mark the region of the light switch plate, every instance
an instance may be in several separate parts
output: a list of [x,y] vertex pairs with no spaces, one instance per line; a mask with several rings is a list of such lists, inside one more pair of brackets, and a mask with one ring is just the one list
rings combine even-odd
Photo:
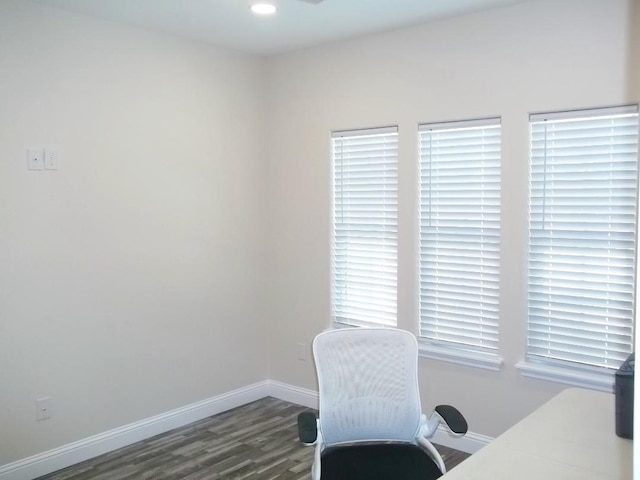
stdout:
[[306,345],[303,343],[298,343],[297,346],[297,352],[298,360],[305,361],[306,359]]
[[59,165],[59,153],[56,147],[51,147],[44,150],[44,168],[47,170],[57,170]]
[[27,166],[29,170],[44,170],[44,154],[43,149],[39,148],[27,148]]

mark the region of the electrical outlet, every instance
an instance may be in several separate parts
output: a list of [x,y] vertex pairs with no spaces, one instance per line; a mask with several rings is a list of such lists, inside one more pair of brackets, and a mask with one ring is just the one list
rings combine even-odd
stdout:
[[52,414],[51,403],[51,397],[44,397],[36,400],[36,421],[40,421],[45,420],[51,418]]
[[39,148],[27,148],[27,168],[30,170],[44,170],[44,154],[43,149]]
[[303,343],[298,343],[297,346],[297,352],[298,360],[305,361],[306,359],[306,345]]

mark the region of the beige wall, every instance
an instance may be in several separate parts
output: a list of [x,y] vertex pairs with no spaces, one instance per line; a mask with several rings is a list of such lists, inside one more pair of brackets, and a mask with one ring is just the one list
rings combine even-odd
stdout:
[[[264,271],[265,190],[263,61],[258,58],[58,11],[22,1],[1,0],[0,13],[0,465],[266,379],[266,327],[261,282]],[[61,158],[59,171],[29,172],[26,168],[26,147],[58,145]],[[35,399],[47,395],[53,398],[54,416],[49,421],[35,422]]]
[[[400,126],[400,236],[399,326],[415,331],[416,123],[501,115],[503,119],[503,211],[501,351],[506,365],[497,373],[433,361],[420,361],[425,407],[448,401],[464,409],[474,432],[495,436],[565,386],[522,378],[513,365],[523,357],[526,250],[527,118],[529,112],[625,103],[639,74],[628,44],[638,30],[628,31],[628,0],[588,0],[538,1],[285,55],[266,60],[51,9],[19,0],[0,1],[0,426],[0,465],[268,378],[315,390],[313,362],[297,360],[297,343],[306,343],[329,324],[330,169],[329,131],[391,124]],[[28,172],[25,165],[26,147],[57,145],[62,159],[58,172]],[[54,418],[36,423],[34,399],[47,395],[53,398]]]
[[501,311],[501,353],[505,362],[499,373],[430,360],[421,360],[420,377],[425,408],[441,402],[450,402],[465,411],[472,431],[494,437],[566,386],[522,377],[514,365],[525,356],[528,149],[528,113],[533,112],[614,105],[626,102],[627,66],[626,54],[628,2],[624,0],[552,0],[531,2],[370,37],[278,56],[269,63],[271,260],[274,325],[271,338],[271,378],[315,390],[316,386],[312,361],[297,361],[296,343],[309,344],[314,335],[330,325],[330,130],[399,125],[399,326],[416,332],[417,226],[416,127],[419,122],[433,122],[501,115],[503,120],[503,181]]
[[631,0],[629,19],[628,25],[629,31],[628,61],[629,75],[629,101],[634,102],[640,102],[640,0]]

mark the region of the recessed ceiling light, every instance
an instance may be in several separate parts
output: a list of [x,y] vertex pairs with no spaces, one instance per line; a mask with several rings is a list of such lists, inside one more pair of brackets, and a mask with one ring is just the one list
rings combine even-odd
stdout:
[[263,15],[269,15],[275,13],[276,9],[274,5],[266,3],[259,3],[257,4],[253,4],[251,7],[252,12],[256,14]]

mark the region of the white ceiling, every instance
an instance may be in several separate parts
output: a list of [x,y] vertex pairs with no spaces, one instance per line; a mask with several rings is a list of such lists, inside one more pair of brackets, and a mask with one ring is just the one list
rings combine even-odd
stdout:
[[401,27],[528,0],[325,0],[317,5],[298,0],[272,0],[279,10],[274,16],[260,17],[250,13],[249,6],[258,0],[32,0],[39,3],[110,20],[194,39],[242,51],[259,54],[274,54],[371,33],[389,30]]

